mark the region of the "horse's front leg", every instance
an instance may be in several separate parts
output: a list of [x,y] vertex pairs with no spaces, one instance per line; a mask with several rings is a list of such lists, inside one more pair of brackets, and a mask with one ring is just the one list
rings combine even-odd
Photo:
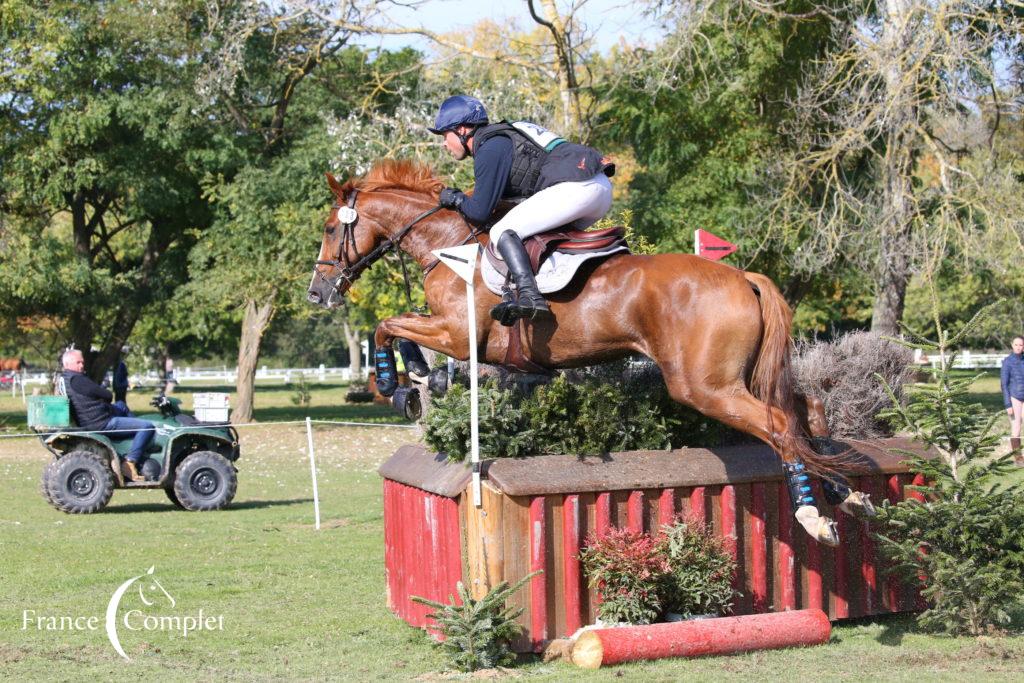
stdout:
[[397,368],[392,344],[396,338],[407,340],[450,356],[458,356],[454,348],[461,340],[453,337],[450,331],[449,322],[444,316],[427,316],[411,313],[383,320],[376,329],[374,339],[376,348],[375,359],[376,380],[378,391],[385,397],[393,396],[398,386]]

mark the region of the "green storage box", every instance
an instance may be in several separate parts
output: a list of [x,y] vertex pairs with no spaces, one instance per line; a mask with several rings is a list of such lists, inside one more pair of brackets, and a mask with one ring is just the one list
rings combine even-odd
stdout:
[[28,423],[30,427],[70,427],[70,417],[69,402],[67,398],[62,396],[33,396],[28,398]]

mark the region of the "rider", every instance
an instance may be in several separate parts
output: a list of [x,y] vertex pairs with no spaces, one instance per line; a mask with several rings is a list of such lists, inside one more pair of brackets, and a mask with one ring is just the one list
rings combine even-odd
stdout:
[[133,482],[145,479],[138,471],[139,464],[145,456],[145,451],[155,434],[152,422],[134,417],[124,402],[112,402],[113,395],[84,374],[84,357],[80,350],[72,349],[65,352],[62,357],[64,387],[76,422],[80,427],[91,430],[109,432],[111,438],[133,438],[132,444],[125,458],[125,473]]
[[609,179],[616,167],[596,149],[572,143],[533,123],[502,121],[490,125],[484,105],[476,98],[456,94],[442,102],[431,132],[443,136],[444,147],[457,161],[473,156],[475,181],[472,197],[450,186],[440,192],[440,206],[459,211],[471,224],[482,225],[490,218],[500,198],[526,198],[490,228],[490,239],[508,267],[517,290],[517,302],[505,301],[491,309],[493,319],[510,322],[519,318],[534,319],[551,315],[547,302],[539,292],[522,239],[545,231],[567,225],[574,229],[584,229],[602,218],[611,207],[612,187]]

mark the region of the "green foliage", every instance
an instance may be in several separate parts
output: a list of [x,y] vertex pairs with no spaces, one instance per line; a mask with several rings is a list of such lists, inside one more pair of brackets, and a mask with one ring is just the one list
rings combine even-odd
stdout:
[[39,331],[45,346],[74,340],[79,347],[101,346],[101,365],[111,363],[145,307],[169,298],[184,278],[185,255],[210,219],[208,207],[201,199],[200,174],[222,167],[207,152],[214,139],[210,123],[191,114],[196,101],[193,85],[198,66],[204,11],[193,2],[164,3],[157,13],[150,4],[120,0],[92,3],[63,1],[5,4],[0,22],[0,166],[0,222],[3,233],[0,249],[0,313],[35,319],[24,331]]
[[590,379],[580,383],[571,383],[563,374],[547,385],[539,387],[523,406],[526,427],[535,439],[534,452],[552,454],[564,453],[585,454],[599,454],[613,451],[668,448],[671,444],[671,427],[675,422],[673,417],[660,414],[656,404],[641,399],[636,400],[620,387]]
[[[493,379],[479,385],[479,423],[481,452],[491,455],[519,456],[529,454],[533,443],[531,435],[521,430],[522,414],[520,407],[520,397],[512,389],[501,389]],[[470,430],[471,396],[469,388],[455,383],[443,397],[434,399],[431,408],[425,419],[425,442],[437,452],[446,453],[450,461],[464,461],[470,454]]]
[[[524,455],[559,454],[593,455],[626,450],[648,450],[687,446],[715,446],[743,437],[692,409],[678,404],[669,397],[657,368],[645,366],[640,371],[630,369],[629,363],[613,363],[591,369],[558,374],[551,383],[536,388],[532,394],[524,396],[514,388],[503,388],[493,379],[481,385],[480,429],[481,451],[488,457],[515,457]],[[470,409],[469,390],[456,384],[446,395],[434,400],[425,420],[425,441],[436,451],[446,453],[451,460],[464,460],[470,449]]]
[[670,571],[666,549],[667,543],[664,537],[656,539],[645,533],[623,528],[611,530],[603,536],[590,534],[580,555],[590,586],[599,590],[602,598],[598,611],[601,620],[612,623],[649,624],[656,620],[663,611],[662,591],[666,577]]
[[310,385],[306,377],[306,373],[299,373],[299,377],[293,384],[295,392],[290,398],[292,404],[304,409],[308,408],[311,404],[312,397]]
[[438,645],[445,652],[452,666],[460,671],[474,671],[508,665],[515,662],[516,656],[510,649],[511,641],[522,632],[522,627],[514,620],[523,612],[522,608],[510,608],[505,603],[527,582],[541,571],[536,571],[524,577],[511,587],[506,581],[498,584],[481,599],[476,601],[461,581],[457,583],[458,605],[453,597],[449,596],[450,604],[444,604],[417,596],[412,597],[413,601],[432,607],[435,611],[428,616],[435,619],[444,638]]
[[706,525],[694,519],[683,518],[662,527],[660,531],[664,535],[668,562],[670,569],[664,581],[662,591],[666,610],[686,616],[728,613],[731,609],[731,604],[735,593],[732,583],[736,568],[736,561],[723,547],[721,539],[714,536]]
[[921,625],[951,633],[980,634],[1009,623],[1012,604],[1020,603],[1024,584],[1024,496],[1019,485],[1002,486],[995,482],[1011,470],[1012,453],[996,458],[993,454],[1001,438],[994,427],[1001,415],[969,401],[969,388],[975,377],[956,378],[950,370],[955,354],[951,350],[990,309],[982,310],[957,335],[950,335],[940,326],[937,301],[932,309],[936,335],[934,341],[912,332],[909,344],[941,359],[936,368],[929,368],[930,381],[917,386],[905,408],[892,396],[894,408],[887,415],[900,427],[939,453],[937,458],[924,458],[907,451],[898,451],[907,458],[910,469],[923,475],[927,484],[917,488],[925,500],[908,499],[896,505],[884,507],[881,514],[883,551],[898,563],[897,570],[920,583],[929,608],[918,617]]

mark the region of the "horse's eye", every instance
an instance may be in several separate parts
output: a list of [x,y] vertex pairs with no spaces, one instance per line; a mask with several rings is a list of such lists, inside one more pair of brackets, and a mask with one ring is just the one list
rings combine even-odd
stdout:
[[333,235],[335,231],[335,227],[333,226],[325,226],[325,231],[327,235]]

